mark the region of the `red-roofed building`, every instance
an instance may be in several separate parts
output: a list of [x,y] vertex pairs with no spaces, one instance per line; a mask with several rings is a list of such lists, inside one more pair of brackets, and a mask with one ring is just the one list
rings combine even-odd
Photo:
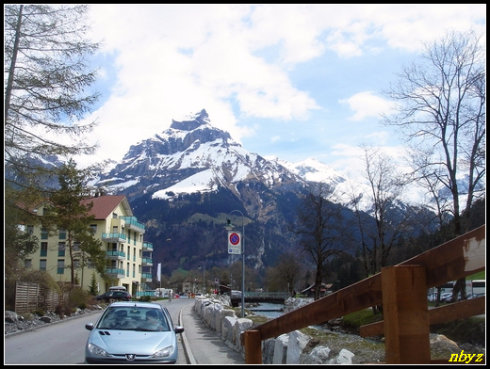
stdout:
[[[96,238],[100,239],[106,252],[107,265],[105,279],[100,276],[92,265],[88,265],[82,269],[80,259],[75,266],[76,279],[82,288],[88,290],[94,275],[100,293],[107,291],[110,286],[124,286],[135,297],[150,289],[148,284],[152,279],[152,245],[144,240],[145,226],[134,217],[132,210],[126,197],[122,195],[105,195],[83,200],[84,204],[93,204],[88,214],[94,216],[94,222],[90,226]],[[28,256],[25,260],[25,265],[35,270],[43,270],[51,274],[57,282],[70,282],[70,259],[67,251],[65,256],[66,232],[60,229],[51,234],[38,226],[30,227],[40,241],[40,246],[36,252]],[[42,216],[42,206],[36,210],[38,215]]]

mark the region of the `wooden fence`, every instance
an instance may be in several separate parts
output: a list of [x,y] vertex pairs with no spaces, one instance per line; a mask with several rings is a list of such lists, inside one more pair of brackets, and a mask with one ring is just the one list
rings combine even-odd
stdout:
[[241,337],[245,350],[245,359],[247,364],[255,364],[262,363],[261,341],[312,325],[321,324],[329,320],[373,306],[382,304],[383,308],[384,321],[371,324],[360,328],[361,336],[385,335],[385,360],[389,364],[435,363],[430,359],[429,324],[437,324],[485,313],[485,297],[457,302],[442,307],[429,310],[427,302],[427,288],[441,285],[448,281],[460,279],[485,269],[485,225],[394,266],[383,268],[381,272],[270,321],[243,333]]
[[29,312],[34,312],[40,309],[47,311],[54,311],[59,302],[60,297],[57,292],[43,287],[36,283],[24,282],[20,282],[16,282],[15,301],[15,313],[22,314]]

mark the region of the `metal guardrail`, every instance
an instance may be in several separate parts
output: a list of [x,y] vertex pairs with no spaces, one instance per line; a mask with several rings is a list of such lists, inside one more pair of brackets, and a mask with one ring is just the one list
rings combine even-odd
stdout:
[[367,335],[383,333],[385,337],[386,363],[394,364],[431,363],[430,353],[429,330],[430,325],[485,313],[485,299],[481,298],[459,302],[429,311],[427,304],[427,288],[438,286],[448,281],[460,279],[485,269],[485,225],[394,266],[386,267],[379,273],[340,290],[318,300],[242,333],[241,339],[245,349],[245,359],[248,364],[262,363],[261,341],[270,338],[315,324],[319,324],[378,304],[383,306],[384,321],[370,326],[361,327],[361,334]]

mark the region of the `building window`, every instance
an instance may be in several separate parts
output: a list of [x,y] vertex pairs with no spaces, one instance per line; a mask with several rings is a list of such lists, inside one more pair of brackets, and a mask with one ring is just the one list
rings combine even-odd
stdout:
[[27,233],[32,235],[34,230],[34,226],[32,225],[27,225],[27,230],[26,228]]
[[30,259],[25,259],[24,261],[24,265],[26,269],[31,269],[32,267],[32,260]]
[[66,230],[64,229],[59,229],[59,239],[64,240],[66,239]]
[[46,259],[41,259],[40,262],[40,270],[42,271],[46,271]]
[[113,213],[113,219],[117,219],[118,216],[117,213]]
[[127,249],[127,260],[130,260],[130,246],[128,246]]
[[131,264],[127,263],[127,267],[126,276],[129,277],[129,273],[130,265]]
[[80,251],[80,242],[76,241],[73,244],[73,251]]
[[135,270],[136,272],[135,264],[133,264],[133,273],[132,277],[135,278]]
[[59,242],[58,245],[58,255],[59,257],[64,256],[65,256],[65,242]]
[[40,247],[40,255],[41,257],[45,257],[47,256],[48,242],[41,242]]
[[48,239],[49,232],[48,231],[46,228],[42,228],[41,231],[41,239]]
[[57,266],[57,274],[64,274],[64,261],[65,260],[61,259],[59,261],[58,259]]
[[91,224],[90,227],[90,231],[93,233],[91,234],[95,234],[97,231],[97,224]]

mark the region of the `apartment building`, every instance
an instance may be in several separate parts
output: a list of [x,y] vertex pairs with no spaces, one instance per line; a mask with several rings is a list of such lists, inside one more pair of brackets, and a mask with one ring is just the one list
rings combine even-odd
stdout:
[[[104,279],[97,272],[94,266],[80,260],[81,254],[75,262],[75,273],[77,282],[83,289],[88,290],[93,281],[94,274],[99,293],[107,291],[109,287],[116,285],[123,286],[135,297],[150,289],[149,284],[152,280],[152,244],[144,241],[144,224],[140,223],[134,215],[127,199],[124,195],[104,195],[84,200],[83,203],[92,203],[92,207],[88,214],[94,216],[94,221],[90,226],[95,238],[101,240],[106,254],[106,278]],[[38,237],[40,244],[38,250],[25,259],[25,266],[37,270],[43,270],[51,274],[57,282],[71,282],[70,272],[71,263],[66,245],[66,233],[62,228],[49,234],[46,229],[36,226],[29,229]],[[43,210],[41,206],[36,212],[41,216]]]

